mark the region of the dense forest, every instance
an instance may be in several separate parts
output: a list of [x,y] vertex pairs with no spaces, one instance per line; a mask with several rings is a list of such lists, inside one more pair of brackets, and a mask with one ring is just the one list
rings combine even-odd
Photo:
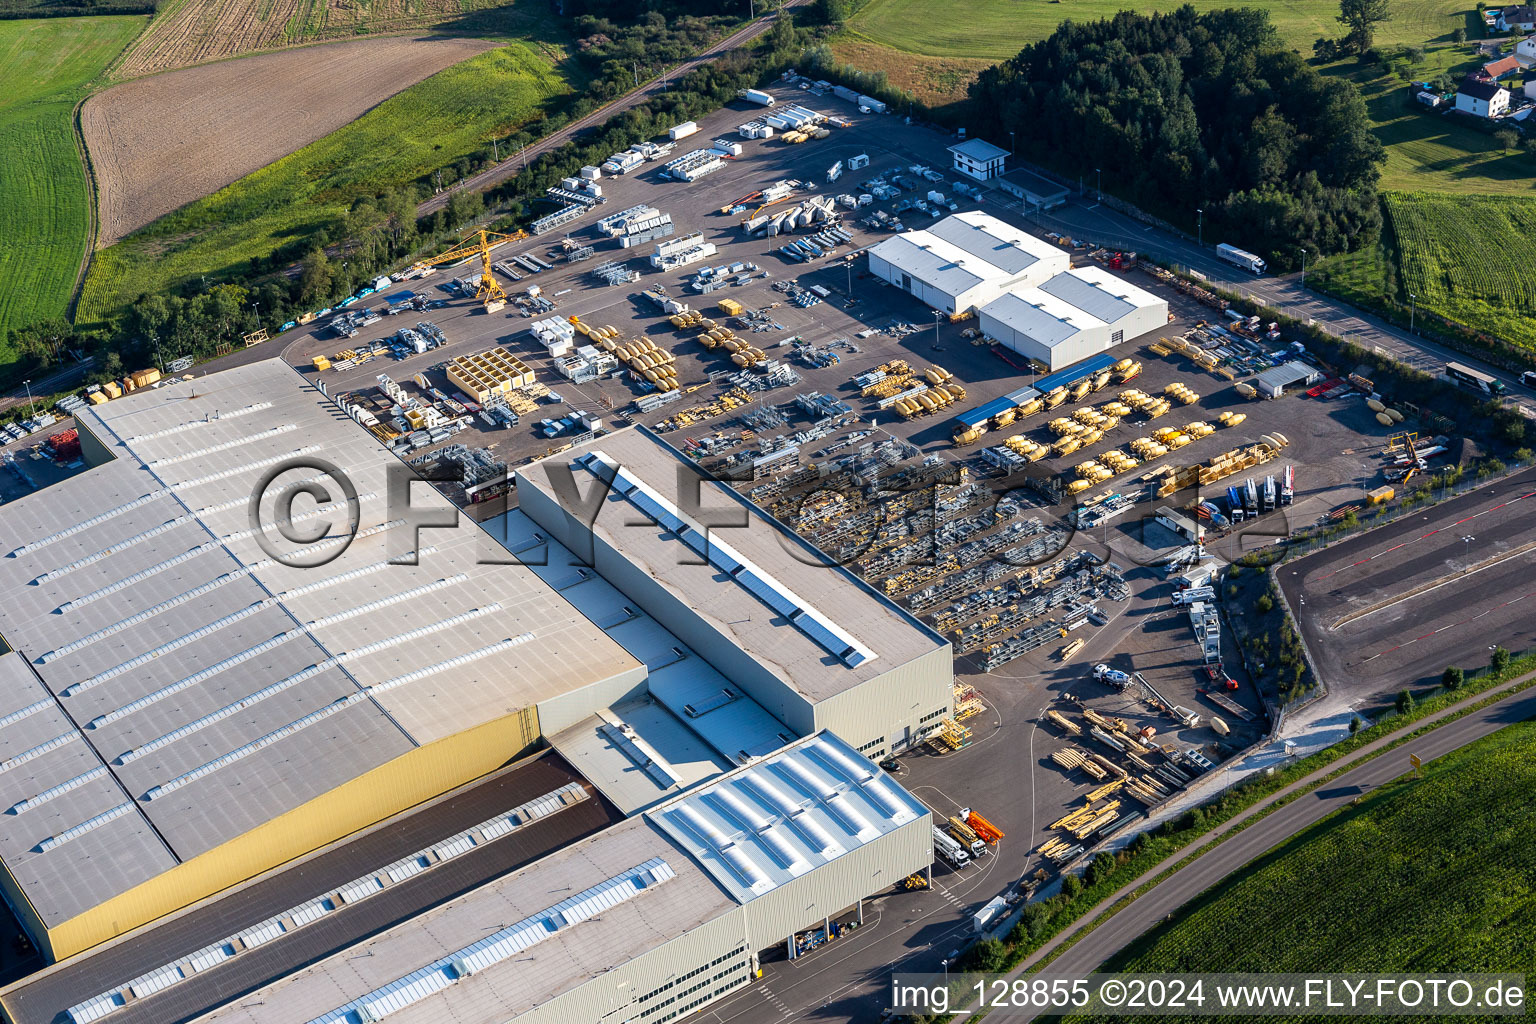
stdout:
[[1205,235],[1266,254],[1277,270],[1297,264],[1304,246],[1314,255],[1353,249],[1377,236],[1381,221],[1375,190],[1384,150],[1370,129],[1364,102],[1352,83],[1322,77],[1297,54],[1283,49],[1264,11],[1232,8],[1201,14],[1186,6],[1167,14],[1122,13],[1110,20],[1081,24],[1066,21],[1052,36],[983,71],[971,88],[980,135],[1006,144],[1013,132],[1015,149],[1072,178],[1102,168],[1104,190],[1181,225],[1194,227],[1197,208],[1203,208]]

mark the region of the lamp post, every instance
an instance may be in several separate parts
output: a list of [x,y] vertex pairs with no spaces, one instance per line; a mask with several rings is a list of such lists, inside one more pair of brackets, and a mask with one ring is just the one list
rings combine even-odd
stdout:
[[1102,191],[1102,168],[1096,168],[1097,182],[1097,200],[1101,203],[1103,198]]
[[1414,333],[1414,327],[1416,308],[1416,293],[1410,293],[1410,334]]
[[1197,244],[1203,249],[1203,208],[1197,208]]
[[1303,290],[1305,286],[1306,261],[1308,253],[1308,249],[1304,246],[1302,249],[1302,266],[1300,282],[1300,286]]
[[944,315],[943,311],[935,309],[934,313],[935,319],[935,331],[933,345],[933,350],[939,350],[939,329],[940,323]]
[[32,394],[30,390],[30,379],[24,380],[24,386],[27,390],[28,402],[28,414],[29,416],[33,415],[33,401]]

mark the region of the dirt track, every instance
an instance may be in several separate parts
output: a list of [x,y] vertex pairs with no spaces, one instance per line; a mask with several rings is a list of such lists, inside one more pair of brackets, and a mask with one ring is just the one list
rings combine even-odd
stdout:
[[81,109],[81,122],[98,186],[99,248],[342,127],[388,97],[446,67],[493,47],[495,43],[466,39],[376,38],[291,50],[180,70],[116,86],[90,98]]

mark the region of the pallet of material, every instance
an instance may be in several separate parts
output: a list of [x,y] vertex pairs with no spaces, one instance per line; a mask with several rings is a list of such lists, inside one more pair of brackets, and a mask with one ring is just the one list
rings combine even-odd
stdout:
[[1066,716],[1055,710],[1047,711],[1047,719],[1068,734],[1072,736],[1079,736],[1083,733],[1081,727]]
[[1245,721],[1252,721],[1254,717],[1253,713],[1228,697],[1224,694],[1216,691],[1208,691],[1202,695],[1212,703]]
[[1127,779],[1116,779],[1091,791],[1085,798],[1089,804],[1112,795],[1127,783]]
[[1096,781],[1102,781],[1109,777],[1109,773],[1100,765],[1076,748],[1068,747],[1054,751],[1051,755],[1052,760],[1065,769],[1070,770],[1080,768]]
[[1144,806],[1150,808],[1161,802],[1165,798],[1147,787],[1134,783],[1129,783],[1125,790],[1126,794]]
[[1124,778],[1128,777],[1128,772],[1113,762],[1099,754],[1095,753],[1088,756],[1090,760],[1100,766],[1111,776],[1120,778]]

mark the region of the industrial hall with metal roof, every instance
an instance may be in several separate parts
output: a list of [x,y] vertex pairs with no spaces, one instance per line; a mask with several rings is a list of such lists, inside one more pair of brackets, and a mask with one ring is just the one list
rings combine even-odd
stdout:
[[950,644],[643,429],[622,430],[518,471],[518,508],[481,527],[428,486],[401,484],[408,467],[286,364],[274,358],[79,412],[84,472],[0,508],[0,631],[9,652],[0,656],[0,893],[50,965],[0,991],[0,1012],[12,1024],[221,1020],[260,1022],[670,1020],[750,981],[759,954],[925,869],[932,859],[928,810],[870,762],[923,740],[952,708]]
[[977,210],[945,217],[929,227],[890,237],[869,248],[870,272],[946,314],[975,312],[983,335],[1056,371],[1167,324],[1168,303],[1098,266],[1071,267],[1069,254],[1051,243]]

